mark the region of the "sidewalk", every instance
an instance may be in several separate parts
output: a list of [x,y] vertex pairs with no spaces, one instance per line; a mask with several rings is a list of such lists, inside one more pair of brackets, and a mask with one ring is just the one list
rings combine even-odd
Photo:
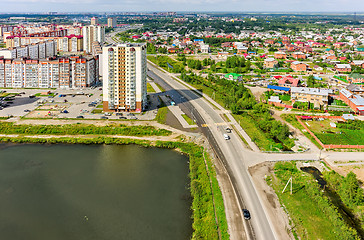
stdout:
[[[160,97],[165,104],[172,113],[177,119],[179,121],[183,128],[196,128],[199,126],[195,125],[190,125],[183,117],[184,112],[181,110],[179,106],[174,106],[170,105],[170,101],[166,96],[162,95],[160,95]],[[150,84],[156,92],[157,93],[161,93],[161,91],[157,85],[152,81],[149,81]]]

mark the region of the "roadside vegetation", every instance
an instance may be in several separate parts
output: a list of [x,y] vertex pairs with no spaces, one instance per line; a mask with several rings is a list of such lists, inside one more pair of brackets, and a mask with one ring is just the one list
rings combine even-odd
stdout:
[[[294,141],[288,137],[290,135],[288,126],[274,119],[270,114],[269,107],[265,104],[261,103],[257,103],[254,97],[248,88],[245,87],[242,83],[231,81],[208,74],[207,79],[196,75],[193,73],[188,74],[182,73],[180,78],[211,97],[221,105],[231,110],[237,121],[240,122],[242,128],[247,130],[247,132],[260,149],[270,151],[290,150],[294,145]],[[247,121],[247,126],[245,123]]]
[[[355,120],[347,120],[349,121],[335,123],[336,127],[334,128],[329,125],[334,120],[326,119],[325,120],[319,121],[315,120],[309,121],[307,126],[323,144],[346,145],[364,145],[364,125],[363,121]],[[294,114],[282,114],[281,117],[294,126],[299,129],[303,129],[302,125],[298,122]],[[316,142],[309,134],[304,132],[305,135],[310,137],[312,141]]]
[[155,93],[155,91],[153,87],[152,87],[150,83],[147,83],[147,92],[150,93]]
[[26,124],[19,125],[11,123],[5,122],[0,122],[0,134],[16,134],[39,135],[114,135],[137,136],[167,136],[171,134],[171,131],[163,129],[158,129],[152,126],[129,126],[122,124],[114,124],[106,126],[97,126],[89,124],[76,124],[54,125],[24,125]]
[[[337,208],[330,200],[320,188],[317,182],[312,176],[297,169],[295,162],[280,162],[275,164],[273,176],[267,178],[268,183],[275,191],[278,196],[280,201],[284,208],[288,213],[292,221],[291,225],[293,226],[292,230],[296,239],[360,239],[359,235],[355,229],[347,225]],[[283,194],[282,190],[291,176],[293,180],[293,194],[290,195],[289,186]]]
[[[269,106],[265,104],[257,102],[249,89],[244,86],[242,82],[231,81],[224,78],[221,78],[212,74],[208,74],[207,78],[202,77],[192,72],[186,72],[183,67],[181,71],[180,79],[188,83],[211,97],[222,106],[231,110],[235,117],[240,123],[243,129],[246,129],[248,134],[260,149],[267,151],[275,151],[290,150],[294,145],[294,141],[288,137],[290,135],[288,126],[276,120],[270,115]],[[167,70],[171,70],[171,67],[165,67],[165,65],[178,63],[167,56],[161,56],[160,58],[152,57],[149,59],[161,67]],[[234,56],[235,57],[229,57],[226,64],[230,67],[242,66],[248,63]],[[248,125],[244,123],[248,121]]]
[[195,125],[196,124],[190,117],[185,114],[182,114],[182,116],[186,121],[189,125]]
[[159,107],[157,114],[155,118],[156,121],[161,124],[165,124],[168,111],[168,107],[165,104],[160,97],[158,97],[160,102]]

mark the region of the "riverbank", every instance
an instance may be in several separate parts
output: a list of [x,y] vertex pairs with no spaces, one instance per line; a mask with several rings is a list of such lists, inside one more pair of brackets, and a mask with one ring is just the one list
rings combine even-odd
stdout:
[[193,200],[192,204],[193,232],[192,239],[229,239],[225,214],[225,209],[220,189],[217,182],[216,175],[213,165],[209,157],[204,157],[204,148],[192,142],[181,142],[186,139],[174,139],[174,141],[162,141],[151,138],[147,140],[144,138],[129,136],[108,137],[104,136],[93,137],[83,135],[82,137],[57,135],[58,136],[46,135],[33,135],[29,136],[19,135],[7,135],[3,134],[0,138],[0,142],[11,143],[30,143],[53,144],[116,144],[120,145],[131,144],[135,144],[147,147],[158,147],[163,148],[176,149],[189,156],[190,179],[191,179],[190,189]]

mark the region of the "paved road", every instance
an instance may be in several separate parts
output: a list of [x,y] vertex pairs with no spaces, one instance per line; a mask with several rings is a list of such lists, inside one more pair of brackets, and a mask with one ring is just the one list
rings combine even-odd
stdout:
[[[226,141],[223,136],[225,129],[228,125],[214,109],[211,105],[198,95],[177,81],[170,77],[170,75],[162,72],[149,64],[148,67],[153,71],[148,71],[148,75],[164,88],[168,94],[172,97],[177,104],[182,105],[181,109],[187,113],[189,112],[195,120],[215,150],[218,156],[223,162],[229,173],[238,196],[240,207],[249,209],[253,218],[249,221],[244,221],[246,228],[246,232],[250,239],[275,239],[270,222],[267,218],[264,210],[251,179],[244,162],[249,158],[255,158],[260,157],[255,153],[246,149],[238,136],[234,133],[229,134],[231,139]],[[209,127],[201,127],[205,122]],[[234,239],[239,239],[240,237],[230,236]]]

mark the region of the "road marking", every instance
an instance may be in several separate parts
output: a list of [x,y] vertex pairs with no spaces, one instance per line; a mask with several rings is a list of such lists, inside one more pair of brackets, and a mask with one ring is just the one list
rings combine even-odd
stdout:
[[205,127],[218,126],[225,126],[229,124],[226,123],[215,123],[211,124],[202,124],[201,127]]

